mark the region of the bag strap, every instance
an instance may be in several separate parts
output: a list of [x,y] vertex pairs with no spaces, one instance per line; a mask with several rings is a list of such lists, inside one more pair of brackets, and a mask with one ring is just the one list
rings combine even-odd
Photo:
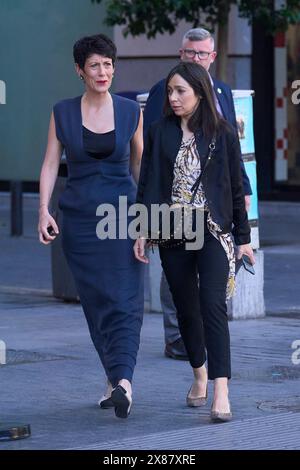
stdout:
[[202,176],[210,161],[213,155],[213,151],[215,150],[216,139],[215,135],[212,139],[211,143],[209,145],[209,151],[208,156],[205,163],[204,167],[199,176],[193,185],[191,189],[192,193],[191,199],[190,200],[190,204],[193,204],[194,201],[201,182]]

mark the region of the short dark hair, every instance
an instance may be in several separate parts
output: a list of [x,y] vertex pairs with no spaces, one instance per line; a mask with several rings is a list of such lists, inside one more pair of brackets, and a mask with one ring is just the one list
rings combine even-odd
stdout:
[[98,35],[87,36],[80,39],[74,44],[73,49],[73,55],[75,63],[77,63],[81,69],[84,69],[85,64],[87,59],[93,54],[98,54],[112,59],[113,66],[115,64],[117,51],[116,46],[110,38],[103,34],[96,34]]
[[188,127],[192,133],[202,128],[205,137],[211,138],[218,132],[220,125],[225,123],[224,119],[221,118],[216,108],[213,88],[207,70],[199,64],[187,62],[181,62],[171,70],[166,80],[166,96],[164,106],[164,116],[176,116],[170,105],[168,95],[168,85],[173,76],[177,74],[181,76],[193,89],[196,96],[200,97],[201,99],[197,108],[188,121]]

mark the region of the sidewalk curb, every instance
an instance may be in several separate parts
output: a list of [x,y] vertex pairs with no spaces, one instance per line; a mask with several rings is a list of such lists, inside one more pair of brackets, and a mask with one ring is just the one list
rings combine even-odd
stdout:
[[22,287],[0,285],[0,293],[15,294],[13,295],[18,294],[22,295],[26,294],[27,295],[31,295],[47,297],[51,297],[55,299],[51,290],[43,289],[37,289]]

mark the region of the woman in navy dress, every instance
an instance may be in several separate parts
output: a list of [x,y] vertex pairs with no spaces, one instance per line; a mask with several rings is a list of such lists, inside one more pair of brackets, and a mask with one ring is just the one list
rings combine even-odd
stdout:
[[133,240],[116,232],[116,237],[109,238],[99,235],[99,222],[107,220],[107,214],[100,204],[109,204],[116,216],[109,221],[118,229],[119,223],[127,224],[127,220],[119,213],[119,196],[127,197],[126,209],[135,202],[142,150],[142,117],[138,103],[109,93],[113,75],[116,56],[116,48],[113,42],[103,34],[81,38],[75,43],[73,51],[77,74],[86,86],[83,96],[61,101],[54,106],[50,121],[48,144],[40,180],[40,216],[38,229],[40,241],[44,244],[52,243],[60,229],[48,210],[49,203],[57,175],[61,156],[65,149],[68,168],[68,181],[58,204],[63,213],[62,232],[63,249],[72,272],[94,345],[98,353],[107,377],[107,390],[98,403],[102,408],[115,407],[116,417],[127,418],[132,402],[131,384],[139,345],[143,311],[143,270],[133,253]]

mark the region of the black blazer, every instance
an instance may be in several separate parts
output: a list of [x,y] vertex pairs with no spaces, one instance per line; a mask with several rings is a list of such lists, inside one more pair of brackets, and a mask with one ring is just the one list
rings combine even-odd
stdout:
[[[144,137],[145,137],[150,126],[153,122],[163,117],[163,106],[165,98],[165,78],[151,88],[144,112]],[[213,87],[224,117],[235,129],[237,129],[235,109],[231,90],[229,86],[223,82],[213,78]],[[240,155],[240,163],[242,172],[242,176],[245,194],[251,195],[252,193],[250,182],[246,172],[241,153]]]
[[[216,146],[212,158],[203,173],[202,182],[210,212],[213,220],[218,223],[224,233],[232,232],[237,245],[250,243],[250,229],[245,208],[244,193],[241,174],[240,161],[240,147],[237,135],[232,128],[224,126],[217,137]],[[137,195],[137,202],[145,205],[150,213],[151,204],[171,203],[174,167],[175,162],[181,143],[183,134],[180,125],[180,120],[175,117],[167,117],[155,122],[150,126],[145,144],[143,155]],[[208,154],[210,141],[204,138],[202,132],[200,131],[195,134],[197,148],[201,162],[201,167],[204,168]]]

